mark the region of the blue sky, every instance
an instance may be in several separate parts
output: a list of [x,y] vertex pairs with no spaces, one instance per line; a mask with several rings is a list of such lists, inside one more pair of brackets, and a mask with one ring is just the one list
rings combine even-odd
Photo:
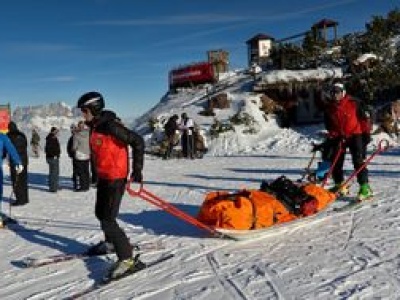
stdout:
[[0,103],[10,103],[12,107],[43,104],[61,101],[73,106],[80,95],[87,91],[96,90],[104,95],[107,107],[114,110],[122,117],[139,116],[156,104],[168,89],[168,72],[171,68],[187,63],[206,60],[207,50],[224,49],[230,53],[230,69],[243,68],[247,63],[247,51],[245,41],[258,33],[264,33],[278,39],[308,30],[312,24],[324,18],[339,21],[338,34],[342,35],[350,32],[364,30],[364,25],[375,15],[383,16],[400,5],[399,1],[379,0],[284,0],[278,1],[256,0],[227,0],[223,1],[207,0],[198,1],[178,0],[151,0],[145,1],[123,0],[14,0],[2,2],[0,13]]

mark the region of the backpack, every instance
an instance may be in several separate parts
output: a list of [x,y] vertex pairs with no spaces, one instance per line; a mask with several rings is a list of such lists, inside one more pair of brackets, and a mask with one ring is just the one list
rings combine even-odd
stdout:
[[312,196],[306,193],[300,185],[294,183],[289,179],[284,176],[280,176],[280,177],[270,183],[265,181],[261,182],[260,190],[270,193],[276,197],[290,212],[297,216],[304,215],[309,215],[313,214],[317,212],[317,200]]

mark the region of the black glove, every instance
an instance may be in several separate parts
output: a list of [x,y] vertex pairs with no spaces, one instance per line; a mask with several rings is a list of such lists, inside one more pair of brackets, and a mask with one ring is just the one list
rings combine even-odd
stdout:
[[139,170],[134,170],[131,174],[131,180],[134,182],[141,183],[143,180],[143,176],[141,171],[140,170],[138,171]]
[[314,144],[313,143],[311,152],[315,152],[323,150],[322,149],[324,144],[322,143],[318,144]]

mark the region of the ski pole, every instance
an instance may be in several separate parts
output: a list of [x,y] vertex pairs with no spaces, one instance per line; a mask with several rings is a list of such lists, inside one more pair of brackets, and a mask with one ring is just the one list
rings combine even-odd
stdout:
[[321,185],[321,187],[324,187],[326,184],[328,180],[333,172],[335,166],[338,160],[341,155],[345,150],[344,143],[345,142],[341,141],[340,140],[339,147],[338,151],[330,168],[327,175],[325,177]]
[[0,228],[4,228],[5,226],[5,218],[4,220],[2,211],[3,201],[3,196],[1,200],[0,198]]
[[383,139],[379,141],[377,149],[368,157],[360,167],[352,172],[346,181],[342,184],[341,185],[338,190],[339,192],[343,187],[347,187],[348,186],[350,181],[360,173],[375,156],[382,152],[386,151],[389,147],[389,142],[387,139]]
[[296,181],[301,182],[302,182],[306,176],[310,173],[310,169],[312,164],[314,161],[316,156],[316,152],[314,151],[310,160],[309,161],[308,165],[307,166],[304,170],[304,172],[301,178]]
[[220,237],[224,236],[214,228],[207,225],[199,221],[195,218],[187,214],[173,205],[163,200],[159,197],[153,194],[149,191],[143,188],[143,183],[140,184],[140,188],[136,191],[130,188],[130,184],[132,183],[132,179],[127,186],[127,192],[133,197],[139,197],[146,201],[177,217],[197,227],[207,231],[211,233],[211,234],[215,236]]
[[10,194],[9,201],[9,217],[11,220],[12,208],[11,202],[13,195],[16,196],[15,194],[15,190],[17,187],[18,180],[19,176],[20,175],[16,174],[15,179],[15,181],[13,185],[12,186],[12,190]]

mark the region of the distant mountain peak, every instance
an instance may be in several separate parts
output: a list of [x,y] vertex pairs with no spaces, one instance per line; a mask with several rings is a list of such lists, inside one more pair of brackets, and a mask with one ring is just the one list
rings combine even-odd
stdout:
[[12,113],[12,120],[17,123],[22,130],[30,129],[34,127],[42,131],[46,132],[53,126],[63,129],[69,129],[71,124],[78,122],[81,118],[81,114],[79,109],[70,107],[70,106],[63,102],[52,103],[43,105],[25,106],[17,106]]

